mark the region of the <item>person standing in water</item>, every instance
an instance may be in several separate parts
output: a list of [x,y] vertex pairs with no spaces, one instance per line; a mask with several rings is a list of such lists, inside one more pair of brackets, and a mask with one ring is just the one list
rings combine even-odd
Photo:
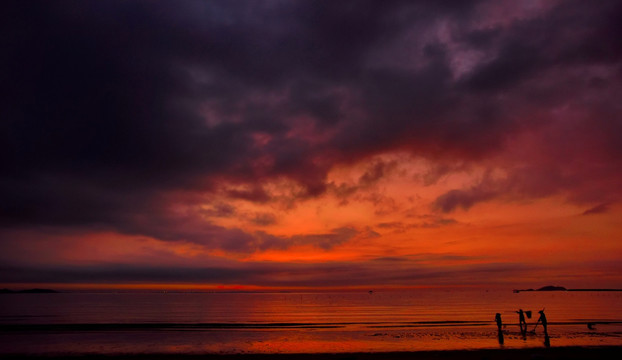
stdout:
[[500,345],[503,345],[504,343],[504,338],[502,330],[502,325],[501,314],[496,312],[495,319],[498,329],[498,341]]
[[516,312],[519,314],[519,327],[522,335],[524,339],[526,338],[527,324],[526,324],[524,311],[522,309],[518,309],[520,310]]

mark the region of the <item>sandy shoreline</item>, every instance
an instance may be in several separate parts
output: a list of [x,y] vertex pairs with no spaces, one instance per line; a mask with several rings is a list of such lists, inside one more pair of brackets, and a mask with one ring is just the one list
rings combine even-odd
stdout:
[[483,360],[506,359],[512,360],[541,359],[566,359],[570,360],[579,359],[618,359],[622,351],[622,346],[605,346],[601,347],[564,347],[548,348],[506,349],[454,350],[426,351],[399,352],[347,353],[318,353],[296,354],[224,354],[154,353],[128,354],[41,354],[34,355],[22,354],[3,354],[2,359],[59,359],[63,358],[91,360],[116,360],[120,359],[135,360],[144,360],[148,359],[165,360],[181,359],[188,360],[210,359],[223,360],[306,360],[318,359],[323,360],[375,360],[379,359],[396,360],[410,360],[414,359],[421,360],[444,360],[463,359],[472,360],[479,359]]

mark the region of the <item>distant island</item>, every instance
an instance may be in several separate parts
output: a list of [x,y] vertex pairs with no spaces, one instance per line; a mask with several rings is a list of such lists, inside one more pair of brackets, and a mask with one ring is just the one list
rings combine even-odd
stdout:
[[3,288],[5,289],[0,289],[0,294],[20,294],[29,293],[57,293],[59,292],[51,289],[42,289],[38,288],[32,289],[23,290],[15,291],[9,289]]
[[541,291],[566,291],[568,290],[564,287],[560,286],[549,285],[536,289],[531,288],[529,289],[514,289],[513,292],[516,293],[522,292]]
[[545,286],[538,289],[535,291],[566,291],[568,290],[564,287],[560,286],[548,285],[549,286]]
[[532,288],[528,289],[514,289],[513,292],[516,293],[522,292],[543,291],[622,291],[622,289],[605,289],[603,288],[599,289],[593,288],[595,289],[568,289],[562,286],[559,286],[550,285],[535,289]]

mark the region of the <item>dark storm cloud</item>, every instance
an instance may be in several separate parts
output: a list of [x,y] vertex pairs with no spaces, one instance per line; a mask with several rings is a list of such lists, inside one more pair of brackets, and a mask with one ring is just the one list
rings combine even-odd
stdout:
[[235,190],[230,190],[226,193],[229,197],[234,198],[246,200],[253,202],[261,203],[269,201],[271,197],[264,189],[258,186],[256,186],[251,189]]
[[327,250],[346,242],[358,235],[364,236],[368,236],[368,231],[360,231],[356,229],[348,227],[335,228],[326,233],[316,233],[301,235],[294,235],[289,237],[281,236],[276,236],[260,231],[254,234],[255,239],[252,250],[255,251],[261,251],[271,249],[278,249],[283,250],[295,246],[312,246],[320,249]]
[[[607,1],[594,6],[576,1],[563,1],[543,17],[538,17],[525,21],[518,21],[503,33],[493,29],[467,34],[466,41],[476,47],[485,47],[493,41],[497,41],[500,48],[496,57],[491,61],[478,66],[473,73],[465,79],[467,85],[471,90],[490,91],[500,90],[505,91],[553,67],[579,64],[608,63],[619,63],[622,52],[622,45],[615,39],[622,31],[620,23],[622,16],[619,3]],[[563,28],[571,24],[572,28]]]
[[388,175],[396,168],[397,162],[393,161],[388,162],[377,160],[369,163],[365,171],[358,179],[357,183],[341,183],[337,184],[334,182],[329,183],[327,187],[334,195],[341,200],[340,204],[345,205],[352,196],[363,190],[367,190],[373,187],[384,177]]
[[202,209],[199,213],[203,214],[209,217],[233,217],[236,213],[236,209],[232,206],[228,204],[224,203],[216,203],[212,205],[211,203],[212,207],[207,209]]
[[453,225],[459,223],[454,219],[450,218],[446,218],[433,215],[423,215],[417,217],[422,221],[409,223],[399,222],[385,222],[376,224],[376,228],[389,230],[396,233],[401,233],[406,231],[410,229],[419,228],[428,229],[432,228],[436,228]]
[[[549,159],[541,163],[536,158],[532,165],[510,168],[506,177],[492,178],[489,173],[476,185],[462,189],[453,189],[437,197],[432,204],[433,208],[446,213],[451,212],[459,208],[466,210],[479,203],[494,199],[504,199],[509,200],[542,198],[553,195],[566,194],[569,200],[581,205],[597,202],[605,200],[610,201],[620,198],[622,194],[613,184],[622,174],[622,168],[615,164],[616,160],[612,160],[613,164],[594,163],[575,166],[570,158],[575,158],[577,162],[582,163],[585,154],[576,154],[573,142],[568,142],[564,145],[559,145],[558,154],[552,153],[555,163]],[[607,211],[609,203],[603,203],[594,207],[594,211]],[[598,156],[605,159],[612,155]],[[561,138],[559,144],[565,143]]]
[[384,176],[395,167],[396,163],[394,162],[389,162],[377,161],[371,165],[367,171],[359,178],[359,184],[363,186],[368,186],[373,184],[380,180]]
[[[219,190],[223,183],[237,185],[225,191],[228,197],[263,203],[273,196],[262,187],[263,181],[287,177],[304,189],[294,195],[301,199],[320,196],[330,188],[325,176],[334,164],[354,162],[386,150],[405,149],[419,156],[470,162],[493,155],[518,131],[548,123],[548,118],[530,116],[535,108],[570,103],[588,114],[581,121],[594,118],[596,107],[605,132],[596,135],[612,155],[621,153],[619,110],[610,94],[620,87],[622,47],[619,41],[622,7],[618,1],[587,2],[568,1],[531,19],[479,27],[478,9],[487,7],[486,1],[403,1],[274,2],[186,1],[174,2],[120,1],[4,1],[0,28],[2,79],[0,150],[0,224],[5,227],[50,225],[99,227],[166,240],[181,239],[212,244],[215,237],[220,247],[233,249],[255,247],[257,236],[200,222],[199,210],[179,215],[174,205],[195,206],[203,194]],[[493,197],[490,191],[459,189],[438,199],[436,205],[445,212]],[[460,73],[455,67],[465,55],[455,48],[482,52],[483,59]],[[384,175],[385,168],[377,168],[362,177],[361,183],[372,183]],[[600,174],[614,183],[620,175],[605,167]],[[450,24],[448,38],[437,35],[443,22]],[[592,67],[606,67],[604,74],[591,75]],[[322,238],[313,238],[324,248]]]
[[508,177],[499,179],[494,179],[487,175],[477,185],[463,189],[453,189],[437,197],[431,207],[446,213],[459,209],[468,210],[476,204],[500,197],[510,197],[537,198],[561,192],[580,185],[580,179],[573,179],[562,176],[559,169],[554,167],[543,168],[532,166],[512,170]]
[[254,218],[251,219],[251,222],[257,225],[262,226],[272,225],[277,223],[277,219],[275,215],[270,213],[257,213]]
[[610,204],[606,203],[603,203],[586,210],[581,214],[584,215],[593,215],[607,213],[610,209]]
[[477,203],[494,197],[495,193],[483,190],[479,188],[473,188],[469,190],[452,190],[438,197],[434,202],[433,206],[445,212],[449,212],[459,207],[465,210],[467,210]]
[[[116,230],[122,233],[134,235],[143,235],[166,241],[173,241],[193,243],[209,249],[221,249],[228,252],[245,254],[272,249],[284,250],[294,246],[309,246],[328,250],[345,242],[360,234],[364,234],[367,232],[347,227],[337,228],[325,233],[314,233],[302,235],[284,236],[276,236],[260,231],[252,233],[236,228],[227,228],[212,224],[192,210],[185,213],[181,212],[141,213],[121,218],[114,219]],[[250,220],[257,225],[263,226],[275,223],[276,219],[272,214],[262,213]]]

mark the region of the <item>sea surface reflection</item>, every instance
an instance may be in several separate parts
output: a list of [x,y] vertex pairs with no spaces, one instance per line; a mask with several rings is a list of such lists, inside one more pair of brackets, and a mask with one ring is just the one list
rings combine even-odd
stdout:
[[[517,310],[521,308],[536,313],[545,308],[551,346],[578,345],[622,345],[622,292],[527,292],[515,294],[509,291],[457,290],[427,290],[329,293],[71,293],[49,294],[9,294],[0,296],[0,353],[117,353],[124,352],[241,353],[395,351],[462,349],[540,347],[545,345],[542,326],[533,331],[538,317],[527,319],[528,333],[524,338],[519,330]],[[495,313],[502,315],[504,344],[499,346]]]

